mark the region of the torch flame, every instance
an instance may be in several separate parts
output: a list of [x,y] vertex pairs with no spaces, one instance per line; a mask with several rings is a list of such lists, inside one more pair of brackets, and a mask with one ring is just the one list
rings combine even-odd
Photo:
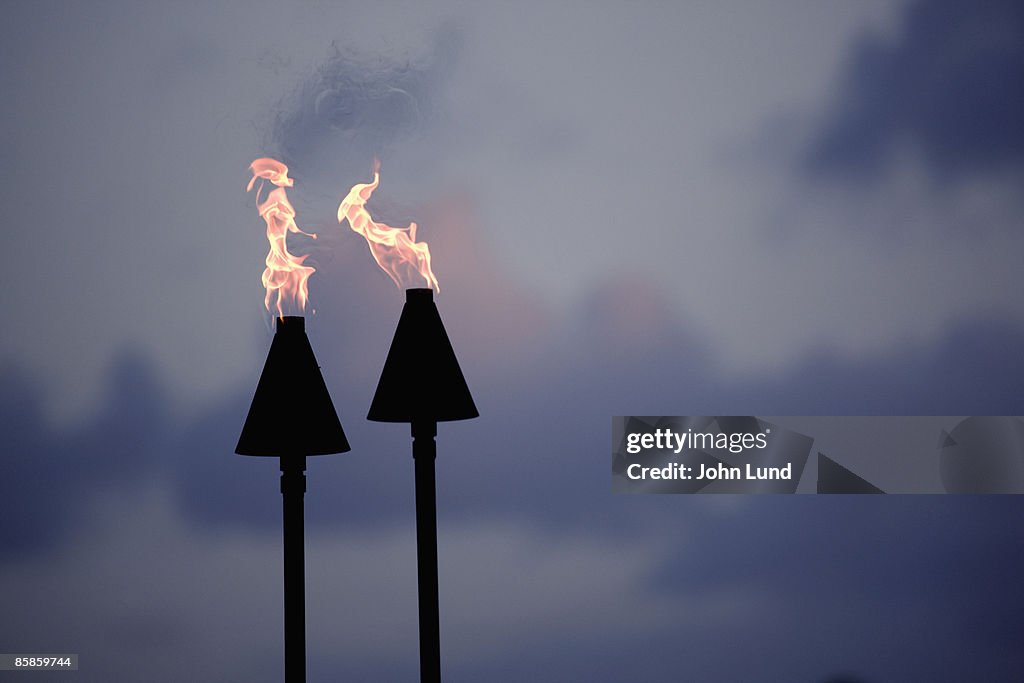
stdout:
[[[294,186],[294,180],[288,177],[288,169],[286,165],[272,158],[258,158],[250,166],[253,176],[247,186],[247,193],[259,182],[256,193],[257,206],[260,217],[266,222],[268,239],[270,246],[262,279],[266,289],[265,306],[270,312],[272,299],[279,316],[284,316],[284,305],[288,301],[304,312],[308,296],[308,280],[315,268],[303,265],[307,256],[297,257],[289,252],[286,239],[289,232],[303,234],[316,239],[316,235],[302,231],[295,222],[295,210],[288,199],[285,188]],[[268,182],[276,187],[268,193],[265,201],[260,199],[264,186]]]
[[391,278],[399,288],[403,288],[403,281],[409,282],[408,278],[418,274],[426,281],[428,286],[439,292],[439,284],[431,269],[431,259],[428,244],[424,242],[416,242],[416,222],[411,222],[408,228],[395,228],[373,220],[365,205],[379,184],[379,161],[375,161],[373,182],[354,185],[338,207],[337,217],[339,224],[347,219],[352,230],[364,237],[376,262]]

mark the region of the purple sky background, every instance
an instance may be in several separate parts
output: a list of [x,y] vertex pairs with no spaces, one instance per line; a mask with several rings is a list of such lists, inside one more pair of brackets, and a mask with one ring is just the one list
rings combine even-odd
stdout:
[[438,472],[442,647],[446,679],[454,681],[822,681],[842,673],[871,681],[1011,681],[1024,665],[1012,633],[1022,631],[1020,502],[1014,497],[905,497],[886,499],[612,496],[608,465],[609,416],[620,414],[1024,414],[1024,302],[1019,264],[1024,245],[1024,12],[1012,2],[929,2],[256,4],[10,3],[3,29],[3,204],[6,210],[5,333],[0,339],[0,423],[6,436],[0,510],[0,651],[78,651],[78,681],[144,680],[279,680],[281,671],[280,508],[275,464],[231,455],[271,337],[259,281],[267,241],[246,184],[249,161],[267,153],[290,164],[299,226],[321,235],[312,252],[310,337],[354,451],[311,461],[306,509],[310,680],[413,680],[417,671],[412,472],[407,428],[364,421],[403,299],[356,235],[333,219],[338,200],[382,159],[382,183],[370,206],[387,222],[418,222],[442,287],[437,302],[480,410],[479,420],[440,426]]

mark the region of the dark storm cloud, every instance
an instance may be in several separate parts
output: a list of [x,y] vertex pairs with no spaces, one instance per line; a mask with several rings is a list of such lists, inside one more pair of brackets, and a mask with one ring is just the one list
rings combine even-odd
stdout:
[[[620,336],[619,316],[644,316],[637,309],[587,314],[579,329],[587,332],[590,350],[572,350],[545,364],[541,377],[513,383],[501,376],[471,383],[482,418],[441,427],[439,435],[439,487],[445,491],[439,515],[452,521],[478,515],[526,517],[548,527],[588,527],[601,517],[610,533],[631,529],[647,503],[608,505],[608,468],[593,467],[593,457],[608,450],[607,420],[611,415],[633,413],[718,414],[1024,414],[1024,329],[983,319],[962,323],[932,347],[907,347],[876,358],[849,360],[822,353],[771,379],[728,382],[707,369],[705,345],[673,329],[654,300],[648,304],[664,328],[653,336],[638,332],[633,342]],[[146,359],[127,355],[110,371],[106,396],[91,423],[66,431],[55,431],[41,415],[42,402],[24,373],[8,372],[3,388],[0,416],[9,444],[2,496],[8,510],[0,524],[8,554],[58,544],[92,489],[115,490],[165,476],[174,483],[183,512],[197,522],[268,528],[279,523],[276,461],[231,455],[251,393],[243,390],[188,424],[169,425],[162,392]],[[326,374],[354,450],[351,454],[313,459],[309,499],[310,527],[362,527],[398,523],[411,515],[408,430],[368,423],[362,418],[376,378]],[[537,403],[537,385],[546,386],[544,402]],[[558,455],[538,461],[528,454],[540,452]],[[322,349],[320,359],[331,358],[329,349]],[[634,300],[645,291],[634,287]]]
[[[849,359],[823,354],[765,380],[727,380],[708,370],[700,346],[680,334],[671,339],[658,335],[646,346],[640,333],[631,350],[619,345],[615,364],[604,353],[587,359],[585,348],[566,358],[538,384],[518,390],[501,385],[474,387],[482,418],[445,429],[444,438],[451,456],[439,459],[440,479],[453,493],[444,499],[443,512],[455,518],[490,513],[528,515],[545,524],[584,527],[600,522],[610,532],[644,526],[650,501],[607,499],[610,483],[607,468],[594,468],[593,458],[608,452],[609,417],[618,414],[757,414],[783,407],[789,415],[926,414],[1020,414],[1024,409],[1024,362],[1018,352],[1024,342],[1024,328],[978,319],[956,326],[934,347],[905,347],[874,358]],[[593,320],[586,328],[594,332],[580,347],[602,343],[602,323]],[[543,400],[539,405],[536,386],[543,386]],[[531,459],[529,453],[547,453],[551,456]]]
[[[780,596],[780,606],[760,616],[786,634],[779,641],[804,644],[800,666],[814,666],[820,671],[839,668],[867,671],[880,680],[892,679],[894,660],[879,662],[869,655],[885,649],[891,632],[877,630],[880,615],[901,632],[900,646],[906,672],[898,678],[910,681],[951,680],[976,677],[987,680],[1011,680],[1012,663],[1020,664],[1020,655],[1006,637],[1023,623],[1006,605],[1018,605],[1024,596],[1013,578],[1023,558],[994,528],[1016,515],[1021,503],[1011,498],[902,497],[889,498],[883,506],[865,499],[775,498],[757,503],[765,523],[752,526],[745,515],[702,527],[693,548],[712,548],[713,558],[681,557],[665,566],[660,580],[668,590],[679,590],[678,575],[687,572],[708,591],[740,591],[752,585],[760,587],[752,593]],[[956,642],[956,653],[936,653],[939,642]],[[965,651],[975,656],[965,662]]]
[[[607,465],[609,416],[636,407],[697,413],[733,406],[754,412],[831,413],[886,412],[1022,412],[1024,330],[997,323],[966,322],[933,348],[908,348],[874,360],[823,357],[760,383],[724,381],[707,369],[702,345],[665,315],[656,295],[641,285],[620,285],[584,310],[578,329],[593,339],[591,355],[565,351],[537,379],[472,381],[481,419],[440,426],[437,488],[442,538],[467,520],[513,519],[567,538],[657,539],[661,558],[644,585],[662,600],[685,603],[709,595],[711,622],[688,620],[685,613],[646,638],[620,632],[622,613],[607,614],[608,631],[575,639],[545,638],[517,661],[452,661],[452,669],[468,680],[665,680],[675,660],[667,652],[683,653],[686,671],[700,679],[817,681],[838,670],[862,671],[869,680],[925,680],[950,673],[1001,682],[1021,662],[1010,633],[1019,631],[1021,594],[1014,581],[1024,567],[1012,523],[1021,506],[1017,497],[895,497],[880,508],[876,501],[807,497],[743,499],[740,514],[722,515],[708,499],[679,496],[612,496]],[[93,491],[116,497],[155,480],[172,480],[180,513],[200,528],[259,527],[276,532],[280,522],[275,461],[231,455],[251,392],[244,389],[193,423],[172,425],[164,413],[165,401],[145,359],[127,355],[109,373],[108,390],[91,423],[62,433],[47,426],[29,377],[6,374],[0,420],[15,445],[12,474],[2,479],[5,515],[0,517],[8,562],[28,551],[60,547]],[[394,425],[370,425],[362,419],[362,380],[348,385],[327,373],[354,452],[311,462],[307,512],[310,531],[383,528],[412,524],[412,470],[407,429]],[[879,664],[872,654],[890,647],[878,619],[890,620],[902,631],[900,653]],[[958,655],[965,651],[985,655],[981,664]],[[750,657],[728,657],[739,642]],[[794,642],[807,645],[794,663]]]
[[785,414],[974,415],[1015,415],[1024,409],[1024,361],[1019,352],[1024,339],[1024,332],[1019,325],[983,318],[959,322],[934,344],[902,347],[871,359],[846,360],[824,353],[808,355],[785,381],[770,380],[746,386],[747,396],[757,397],[760,404],[782,409]]
[[952,0],[923,0],[911,5],[895,43],[875,35],[864,36],[855,46],[831,116],[813,145],[808,158],[808,169],[864,177],[881,169],[897,146],[910,143],[940,175],[956,175],[980,169],[1005,166],[1024,167],[1024,21],[1024,5],[1014,0],[987,0],[979,2]]
[[149,360],[133,352],[122,352],[109,371],[106,390],[91,421],[67,430],[54,430],[43,413],[44,399],[33,388],[38,385],[23,372],[5,369],[0,387],[0,423],[4,437],[4,475],[0,479],[0,495],[5,513],[0,516],[0,547],[4,556],[15,557],[23,553],[44,550],[64,542],[75,518],[93,494],[129,487],[152,475],[158,466],[168,466],[163,444],[167,438],[166,401]]

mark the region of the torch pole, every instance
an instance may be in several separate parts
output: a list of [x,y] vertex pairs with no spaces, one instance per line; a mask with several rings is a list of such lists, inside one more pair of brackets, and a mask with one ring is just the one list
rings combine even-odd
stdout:
[[435,472],[436,446],[436,421],[421,420],[412,422],[413,454],[415,465],[415,486],[418,582],[420,660],[421,683],[440,683],[439,604]]
[[306,456],[280,457],[281,477],[281,490],[283,502],[284,607],[285,617],[285,683],[306,683],[305,643],[304,506],[304,494],[306,490]]

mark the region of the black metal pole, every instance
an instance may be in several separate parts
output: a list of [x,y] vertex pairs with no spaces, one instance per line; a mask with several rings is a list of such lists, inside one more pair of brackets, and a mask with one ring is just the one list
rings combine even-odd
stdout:
[[415,468],[415,486],[419,619],[420,661],[421,683],[440,683],[439,606],[438,582],[437,539],[435,473],[436,445],[436,422],[424,420],[411,422]]
[[306,490],[306,456],[280,457],[283,509],[284,600],[285,624],[285,683],[306,683],[305,640],[304,508],[304,494]]

